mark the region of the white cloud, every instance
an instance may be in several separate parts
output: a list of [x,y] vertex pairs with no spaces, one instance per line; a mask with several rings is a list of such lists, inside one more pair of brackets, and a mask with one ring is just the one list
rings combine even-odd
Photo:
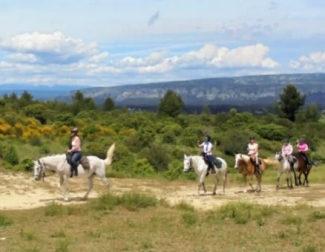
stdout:
[[140,83],[148,79],[167,80],[213,77],[217,74],[226,75],[231,72],[234,76],[237,72],[270,71],[275,71],[279,64],[268,56],[269,48],[261,43],[234,48],[220,47],[213,44],[205,44],[199,49],[179,54],[166,51],[154,51],[144,57],[132,57],[132,55],[116,60],[108,59],[110,52],[100,51],[96,43],[88,44],[81,40],[65,36],[60,32],[48,33],[46,34],[35,32],[22,34],[0,41],[0,47],[5,53],[5,57],[0,63],[0,83],[13,83],[58,84],[77,84],[100,85],[105,83],[114,84]]
[[96,43],[87,44],[81,40],[65,36],[62,32],[45,33],[33,32],[31,33],[27,33],[19,34],[10,38],[5,39],[0,42],[0,49],[10,52],[18,53],[19,57],[21,58],[25,57],[25,59],[32,56],[39,61],[43,63],[69,63],[81,60],[84,58],[98,53],[98,48]]
[[298,60],[294,60],[290,62],[290,67],[294,69],[298,69],[308,71],[315,71],[313,72],[321,71],[325,71],[325,52],[313,52],[315,53],[311,53],[307,56],[301,56]]

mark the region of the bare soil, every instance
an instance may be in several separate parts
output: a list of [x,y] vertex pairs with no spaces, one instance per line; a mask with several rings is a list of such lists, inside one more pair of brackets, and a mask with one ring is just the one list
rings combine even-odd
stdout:
[[[205,181],[208,192],[205,196],[201,190],[201,197],[197,193],[197,181],[169,182],[151,179],[114,179],[110,178],[111,186],[110,190],[115,193],[121,193],[129,191],[134,191],[153,194],[160,198],[166,199],[169,203],[174,204],[181,202],[186,202],[198,209],[208,210],[233,201],[241,201],[266,205],[283,205],[292,206],[302,204],[319,207],[325,206],[325,184],[313,184],[309,187],[296,187],[293,189],[286,189],[286,186],[277,191],[274,185],[262,185],[262,193],[250,192],[243,192],[249,187],[227,184],[225,196],[222,193],[222,184],[217,188],[217,195],[212,196],[213,182],[210,180]],[[62,195],[57,187],[57,176],[53,175],[45,178],[45,181],[34,181],[32,177],[26,174],[20,173],[6,173],[2,172],[0,175],[0,210],[27,209],[40,207],[54,201],[58,203],[67,204],[78,204],[86,202],[80,200],[87,190],[88,182],[83,178],[76,178],[70,179],[70,190],[71,202],[62,202]],[[96,178],[94,182],[94,188],[90,195],[89,199],[97,197],[106,190],[102,182]]]

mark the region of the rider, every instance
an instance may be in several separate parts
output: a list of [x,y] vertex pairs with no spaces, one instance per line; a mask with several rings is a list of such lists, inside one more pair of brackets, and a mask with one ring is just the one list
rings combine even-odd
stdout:
[[289,139],[288,138],[284,140],[284,143],[282,147],[282,155],[284,155],[287,159],[289,161],[291,170],[293,170],[294,169],[293,164],[293,162],[294,164],[292,155],[293,151],[293,148],[291,144],[290,143]]
[[309,149],[308,145],[303,138],[302,138],[297,141],[298,154],[299,153],[306,161],[308,166],[310,166],[314,164],[310,159],[307,153]]
[[258,155],[258,150],[259,146],[257,142],[255,141],[255,137],[253,136],[250,137],[250,142],[248,144],[248,149],[247,147],[248,154],[255,164],[256,172],[260,172],[259,168]]
[[67,150],[68,154],[71,155],[71,173],[70,177],[73,177],[73,171],[75,174],[75,176],[78,176],[78,163],[80,160],[82,156],[81,147],[81,143],[80,139],[78,135],[78,129],[76,126],[75,128],[71,129],[71,135],[72,133],[70,140],[71,143],[70,148],[71,149]]
[[211,137],[207,135],[206,137],[206,141],[200,144],[198,139],[198,143],[199,147],[203,147],[202,155],[205,160],[207,160],[208,164],[208,174],[211,168],[212,172],[210,173],[214,173],[216,172],[214,168],[212,151],[213,147],[213,144],[211,142]]

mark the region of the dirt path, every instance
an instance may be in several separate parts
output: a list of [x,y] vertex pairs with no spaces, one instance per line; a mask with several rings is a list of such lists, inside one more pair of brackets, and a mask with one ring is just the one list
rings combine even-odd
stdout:
[[[228,185],[225,195],[219,194],[212,196],[211,194],[213,183],[206,183],[208,192],[206,196],[197,196],[197,182],[170,182],[146,179],[147,180],[133,179],[110,179],[111,183],[111,191],[117,193],[121,193],[132,190],[153,194],[160,198],[164,198],[172,204],[175,204],[184,201],[199,209],[210,209],[234,201],[241,201],[269,205],[290,205],[307,204],[312,206],[325,207],[325,184],[313,184],[309,187],[297,187],[292,190],[282,189],[276,191],[274,185],[266,185],[262,186],[262,193],[243,193],[244,188]],[[56,176],[47,177],[44,182],[40,181],[36,183],[28,174],[14,173],[0,173],[0,210],[19,209],[26,209],[44,206],[49,203],[55,201],[59,203],[62,202],[62,196],[56,186],[57,180]],[[85,203],[77,199],[83,196],[86,191],[88,185],[85,179],[80,178],[70,180],[71,193],[72,201],[64,204],[76,204]],[[90,193],[90,198],[94,198],[106,190],[100,180],[95,179],[94,186],[94,190]],[[219,187],[217,192],[221,192],[222,187]]]

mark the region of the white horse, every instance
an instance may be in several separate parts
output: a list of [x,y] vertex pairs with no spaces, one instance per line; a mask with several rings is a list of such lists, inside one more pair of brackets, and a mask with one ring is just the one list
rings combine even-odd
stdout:
[[[37,181],[45,177],[45,170],[50,170],[58,173],[59,180],[57,185],[60,190],[64,181],[65,186],[65,190],[63,196],[65,201],[69,201],[69,179],[71,171],[71,166],[68,164],[66,154],[59,154],[40,158],[34,162],[34,179]],[[89,163],[89,169],[85,169],[80,163],[78,166],[78,177],[86,177],[89,182],[89,186],[88,190],[82,199],[87,200],[89,194],[93,188],[93,180],[96,174],[98,175],[104,183],[107,189],[109,186],[109,182],[106,177],[105,170],[106,166],[111,165],[113,156],[115,149],[115,143],[113,143],[107,152],[107,155],[105,160],[99,158],[95,156],[87,156]]]
[[[198,191],[198,195],[200,195],[200,191],[202,185],[204,190],[204,194],[206,193],[206,189],[205,187],[204,180],[207,174],[208,166],[205,162],[202,156],[186,156],[184,153],[184,166],[183,171],[185,172],[189,172],[191,168],[194,168],[195,172],[198,176],[199,178]],[[217,187],[219,180],[218,176],[217,174],[221,173],[223,180],[223,194],[225,194],[225,187],[227,179],[227,172],[228,166],[226,162],[226,161],[221,158],[218,157],[218,160],[220,160],[222,164],[220,169],[215,167],[216,172],[215,175],[216,175],[215,186],[213,190],[213,195],[217,194],[216,193]]]
[[[279,189],[279,183],[281,175],[284,173],[286,174],[287,186],[287,187],[292,189],[293,187],[292,182],[292,178],[291,174],[292,170],[291,171],[290,163],[286,157],[281,153],[277,151],[274,158],[282,164],[278,170],[277,181],[276,189]],[[297,171],[298,167],[298,165],[296,161],[293,168]],[[290,187],[289,184],[289,180],[290,182]]]

